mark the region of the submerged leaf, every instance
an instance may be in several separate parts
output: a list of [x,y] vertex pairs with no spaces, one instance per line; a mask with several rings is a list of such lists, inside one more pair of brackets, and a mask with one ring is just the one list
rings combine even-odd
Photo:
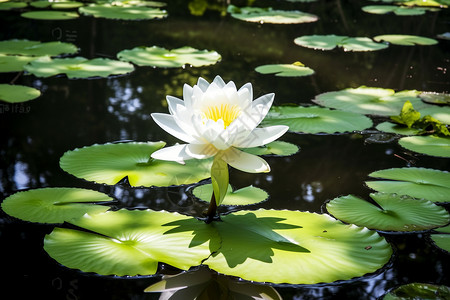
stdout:
[[399,140],[399,144],[403,147],[409,150],[416,152],[433,156],[444,157],[450,157],[450,138],[446,137],[428,136],[412,136],[410,137],[404,137]]
[[292,11],[274,10],[271,8],[245,7],[237,7],[233,5],[229,5],[227,10],[233,18],[249,22],[265,23],[282,24],[294,24],[314,22],[318,20],[318,17],[315,15],[298,11]]
[[330,214],[345,222],[378,230],[387,231],[399,231],[406,232],[427,230],[446,225],[450,220],[450,215],[443,207],[435,205],[433,202],[423,199],[417,199],[406,196],[402,196],[394,194],[377,193],[373,193],[369,196],[377,203],[377,206],[367,201],[352,195],[336,198],[327,203],[326,207]]
[[27,101],[35,99],[41,95],[41,92],[38,90],[30,87],[18,85],[0,84],[0,101],[5,101],[11,103],[18,103]]
[[[223,201],[220,205],[238,205],[236,206],[256,204],[263,201],[268,198],[268,194],[263,190],[256,187],[250,186],[245,187],[237,190],[232,189],[231,185],[228,185],[227,191]],[[201,185],[193,189],[193,194],[198,198],[208,203],[213,191],[211,184],[204,184],[206,185]]]

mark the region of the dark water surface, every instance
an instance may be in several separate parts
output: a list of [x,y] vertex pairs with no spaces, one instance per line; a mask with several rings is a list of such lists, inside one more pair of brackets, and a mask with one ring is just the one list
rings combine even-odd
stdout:
[[[144,141],[166,140],[169,145],[178,142],[158,127],[149,116],[153,112],[166,112],[165,95],[181,97],[183,83],[195,84],[199,76],[211,81],[217,74],[240,87],[248,81],[253,84],[255,98],[266,93],[275,92],[275,105],[286,103],[309,104],[316,94],[364,85],[402,90],[409,89],[449,93],[450,42],[441,40],[438,45],[408,47],[392,45],[385,50],[365,53],[346,53],[341,50],[317,51],[296,46],[293,41],[296,37],[312,34],[329,34],[371,37],[382,34],[411,34],[434,38],[438,34],[450,31],[450,9],[413,17],[400,17],[392,15],[370,15],[360,10],[362,6],[375,3],[368,1],[319,1],[315,3],[292,3],[281,1],[258,1],[257,5],[300,10],[318,15],[320,19],[316,23],[293,25],[280,25],[245,23],[209,10],[203,17],[190,16],[186,1],[169,1],[168,19],[149,21],[116,21],[86,17],[68,21],[37,21],[21,18],[19,12],[0,12],[0,41],[14,38],[47,41],[59,40],[73,43],[80,47],[80,56],[114,58],[119,51],[140,46],[158,46],[170,49],[185,46],[218,51],[223,59],[215,65],[201,68],[158,69],[139,67],[130,75],[105,79],[69,80],[63,76],[44,79],[21,75],[14,83],[36,87],[44,93],[40,98],[21,104],[0,104],[0,125],[2,129],[0,140],[0,200],[20,190],[45,187],[85,187],[108,193],[118,200],[118,207],[145,207],[197,215],[207,206],[193,199],[187,187],[134,189],[125,185],[105,186],[87,182],[67,174],[59,168],[59,159],[65,151],[85,146],[123,140]],[[362,133],[335,135],[313,135],[288,133],[281,139],[297,144],[301,149],[296,155],[289,157],[267,157],[273,171],[267,174],[247,174],[232,169],[229,183],[238,188],[252,184],[269,192],[271,198],[262,204],[248,209],[265,208],[299,210],[321,213],[324,202],[342,195],[352,194],[367,198],[371,191],[364,185],[370,172],[386,168],[412,166],[450,170],[450,160],[419,155],[403,150],[396,142],[380,143],[375,129]],[[14,295],[13,299],[43,297],[50,299],[157,299],[158,295],[144,294],[143,290],[159,278],[128,279],[91,275],[61,267],[42,250],[43,237],[55,226],[23,222],[0,212],[0,237],[1,295]],[[397,285],[414,282],[450,285],[450,257],[429,244],[427,233],[419,234],[385,234],[396,252],[390,265],[379,273],[342,283],[307,286],[275,286],[284,299],[375,299]],[[317,72],[313,76],[294,78],[278,78],[253,71],[259,65],[300,61]],[[1,83],[11,82],[17,74],[0,74]]]

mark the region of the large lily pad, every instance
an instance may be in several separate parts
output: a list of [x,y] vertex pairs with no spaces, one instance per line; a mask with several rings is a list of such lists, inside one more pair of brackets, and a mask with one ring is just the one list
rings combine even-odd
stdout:
[[416,135],[420,133],[421,131],[420,129],[410,128],[396,124],[397,123],[386,122],[382,122],[376,126],[376,129],[383,132],[392,133],[400,135]]
[[334,110],[318,107],[300,107],[280,106],[278,107],[273,107],[263,122],[268,125],[285,125],[289,126],[289,130],[293,132],[314,133],[324,133],[349,132],[359,130],[363,130],[372,126],[372,122],[368,117],[358,114],[349,112]]
[[450,202],[450,173],[434,169],[418,168],[396,168],[388,169],[372,172],[369,176],[371,177],[388,180],[370,181],[366,181],[366,184],[371,188],[379,192],[392,193],[396,193],[402,195],[406,195],[417,198],[423,198],[435,202]]
[[[71,222],[76,225],[89,230],[90,232],[68,229],[57,228],[50,234],[45,237],[44,248],[50,256],[62,264],[70,268],[80,269],[85,272],[93,272],[104,275],[153,275],[157,270],[158,262],[164,262],[181,269],[186,270],[193,266],[200,265],[203,260],[219,247],[219,241],[215,229],[194,218],[174,213],[147,210],[141,211],[118,210],[99,214],[87,215]],[[183,230],[178,230],[181,223]]]
[[73,12],[59,11],[44,10],[41,10],[37,11],[31,11],[25,12],[21,14],[22,17],[30,19],[43,20],[69,20],[78,18],[79,16],[78,14]]
[[11,216],[27,221],[45,223],[62,223],[82,216],[87,213],[98,213],[107,211],[110,207],[94,204],[96,203],[109,202],[113,199],[102,193],[90,190],[74,188],[44,188],[20,192],[14,194],[5,199],[2,204],[2,209]]
[[138,20],[159,19],[167,17],[167,12],[159,8],[155,8],[142,6],[116,6],[108,4],[92,4],[92,5],[80,7],[79,10],[80,13],[86,15],[93,16],[97,18],[117,19],[124,20]]
[[410,101],[416,110],[419,110],[430,106],[422,102],[417,96],[419,92],[412,90],[408,90],[397,92],[391,89],[378,88],[361,86],[357,88],[350,88],[339,91],[328,92],[317,95],[312,101],[320,105],[333,108],[356,113],[365,114],[387,116],[399,115],[406,101]]
[[298,152],[300,148],[296,145],[287,142],[281,141],[275,141],[270,143],[263,146],[250,148],[242,148],[241,150],[258,156],[263,155],[289,156],[294,154]]
[[69,78],[107,77],[111,75],[121,75],[132,72],[134,68],[132,64],[125,62],[103,58],[87,59],[82,57],[68,58],[57,58],[53,59],[47,56],[32,61],[23,68],[30,73],[38,77],[48,77],[60,74],[65,74]]
[[113,185],[126,178],[131,186],[166,186],[188,184],[195,183],[210,176],[211,160],[190,160],[184,165],[175,162],[155,160],[150,157],[153,152],[163,147],[166,143],[162,142],[133,143],[126,143],[95,145],[66,152],[62,157],[60,161],[61,168],[74,176],[99,183]]
[[24,66],[33,60],[37,59],[37,57],[31,56],[10,55],[6,55],[0,54],[0,72],[20,72],[24,70]]
[[430,135],[432,136],[416,136],[404,137],[399,140],[399,144],[403,147],[409,150],[416,152],[433,156],[444,157],[450,157],[450,138],[439,137]]
[[229,5],[227,10],[233,18],[249,22],[265,23],[282,24],[294,24],[314,22],[318,20],[318,17],[315,15],[299,11],[293,11],[273,10],[272,8],[244,7],[237,7],[233,5]]
[[[263,190],[256,187],[250,186],[245,187],[237,190],[232,189],[231,185],[228,185],[227,192],[223,201],[220,205],[249,205],[258,203],[263,201],[267,199],[269,195]],[[193,194],[198,198],[206,202],[210,201],[213,190],[212,184],[206,184],[204,185],[200,185],[193,189]]]
[[292,64],[277,64],[263,65],[256,68],[255,69],[256,72],[264,74],[275,74],[275,76],[284,77],[295,77],[306,76],[314,74],[314,70],[310,68],[299,62],[296,62]]
[[381,43],[375,43],[372,39],[365,37],[354,37],[331,35],[306,35],[296,38],[294,41],[297,45],[309,48],[324,50],[331,50],[337,47],[342,47],[346,51],[374,51],[384,49],[388,47],[388,45]]
[[35,99],[41,95],[41,92],[38,90],[30,87],[19,85],[0,84],[0,100],[11,103],[16,103],[23,102]]
[[154,46],[152,47],[137,47],[130,50],[123,50],[117,54],[118,59],[131,62],[139,66],[168,67],[181,67],[187,64],[196,67],[211,65],[216,63],[221,59],[221,55],[215,51],[204,50],[200,50],[190,47],[183,47],[176,49],[168,50],[164,48]]
[[373,193],[369,195],[378,204],[375,205],[367,201],[352,195],[345,196],[336,198],[327,203],[326,207],[328,212],[344,222],[379,230],[386,231],[399,231],[406,232],[427,230],[446,225],[450,220],[450,215],[443,207],[435,205],[433,202],[423,199],[418,199],[407,196],[402,196],[394,194],[380,193]]
[[374,40],[378,42],[382,42],[383,41],[391,43],[391,44],[408,46],[421,45],[434,45],[438,43],[438,41],[434,39],[420,36],[412,35],[389,34],[387,35],[379,35],[374,37]]
[[73,54],[78,52],[78,48],[74,44],[61,42],[57,41],[51,42],[45,42],[25,40],[20,40],[14,39],[10,40],[0,41],[0,54],[11,55],[41,56],[55,56],[63,54]]
[[224,216],[221,222],[212,222],[212,226],[217,229],[221,238],[221,248],[203,263],[220,273],[240,277],[247,280],[262,282],[302,284],[311,284],[349,279],[376,271],[389,261],[392,251],[385,239],[373,231],[352,225],[345,225],[327,215],[321,215],[313,213],[294,211],[256,210],[258,211],[241,211]]

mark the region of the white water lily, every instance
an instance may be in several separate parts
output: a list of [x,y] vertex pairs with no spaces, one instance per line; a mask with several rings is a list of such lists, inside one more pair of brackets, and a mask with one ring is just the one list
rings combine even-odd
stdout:
[[253,101],[252,85],[248,82],[238,90],[232,81],[226,83],[218,75],[210,85],[204,78],[199,78],[197,84],[192,87],[185,84],[183,90],[183,100],[167,95],[167,100],[170,114],[153,113],[152,117],[159,126],[170,134],[187,143],[164,148],[153,153],[151,158],[176,161],[181,163],[189,159],[204,159],[214,156],[218,156],[231,166],[242,171],[254,173],[271,171],[268,163],[260,157],[239,150],[239,148],[247,148],[261,146],[276,140],[287,131],[289,127],[281,125],[257,128],[268,112],[274,100],[274,94],[266,94]]

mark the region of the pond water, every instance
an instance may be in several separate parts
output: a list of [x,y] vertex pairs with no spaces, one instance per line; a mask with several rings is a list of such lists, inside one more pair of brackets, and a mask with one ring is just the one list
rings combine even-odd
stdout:
[[[66,151],[90,145],[119,141],[166,141],[169,145],[179,142],[156,125],[149,115],[154,112],[167,112],[165,95],[182,96],[182,84],[195,85],[199,76],[211,81],[217,75],[240,86],[248,82],[253,84],[255,98],[267,93],[275,92],[275,105],[291,103],[308,105],[317,94],[365,85],[400,90],[404,89],[449,93],[450,44],[445,40],[434,46],[391,46],[385,50],[370,52],[318,51],[297,46],[293,41],[296,37],[315,34],[329,34],[371,37],[382,34],[410,34],[434,38],[438,34],[450,31],[450,14],[448,9],[417,16],[374,15],[363,12],[360,7],[374,3],[369,1],[344,0],[295,3],[274,1],[256,1],[259,7],[272,6],[281,9],[296,9],[320,16],[314,23],[281,25],[248,23],[208,10],[201,16],[191,16],[186,1],[168,1],[169,17],[163,20],[129,21],[98,19],[83,16],[76,20],[58,21],[40,21],[21,18],[18,11],[0,11],[1,41],[13,38],[46,41],[59,40],[76,44],[80,49],[80,56],[114,58],[119,51],[140,46],[158,46],[170,49],[185,46],[218,51],[223,59],[213,66],[164,69],[138,66],[130,75],[107,78],[69,80],[64,76],[41,78],[13,73],[0,73],[1,83],[14,82],[40,89],[43,95],[38,99],[20,104],[0,104],[0,120],[2,131],[0,142],[0,190],[3,199],[17,191],[45,187],[77,187],[94,189],[114,196],[119,207],[174,211],[197,216],[208,206],[194,199],[188,187],[152,188],[132,188],[125,184],[110,186],[95,184],[76,178],[60,169],[58,160]],[[280,139],[298,145],[301,151],[290,157],[266,157],[273,171],[266,174],[250,174],[231,169],[229,183],[238,188],[253,185],[265,190],[271,195],[267,202],[247,208],[287,209],[322,213],[325,201],[344,195],[352,194],[367,198],[371,190],[364,185],[370,172],[387,168],[413,166],[450,171],[450,160],[413,153],[402,148],[394,141],[384,142],[374,129],[363,132],[333,135],[317,135],[288,133]],[[10,217],[2,211],[0,215],[1,267],[2,295],[14,294],[16,299],[45,295],[46,299],[158,299],[158,294],[144,294],[142,290],[159,279],[154,277],[124,278],[91,275],[65,268],[50,258],[42,248],[44,235],[51,232],[55,226],[29,223]],[[408,234],[384,234],[395,250],[391,263],[378,273],[338,283],[314,285],[273,285],[284,299],[376,299],[392,288],[405,283],[420,282],[450,285],[450,263],[448,255],[428,243],[428,233]],[[259,74],[253,68],[264,64],[291,63],[299,61],[316,71],[312,76],[285,78]],[[237,5],[246,5],[245,1],[231,1]]]

